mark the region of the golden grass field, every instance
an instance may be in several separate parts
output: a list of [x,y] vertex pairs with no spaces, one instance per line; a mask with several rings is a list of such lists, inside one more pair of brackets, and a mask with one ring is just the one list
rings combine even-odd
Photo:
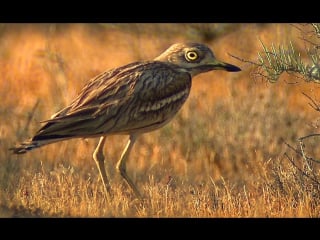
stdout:
[[[297,31],[288,24],[56,24],[0,24],[0,93],[1,99],[0,150],[0,217],[7,217],[238,217],[320,217],[320,186],[298,170],[307,168],[302,158],[283,142],[297,147],[299,137],[315,132],[318,115],[308,104],[309,100],[301,93],[304,92],[317,99],[319,85],[292,78],[288,74],[273,84],[253,77],[251,65],[231,57],[228,53],[244,59],[256,60],[258,51],[262,51],[259,39],[268,44],[281,44],[297,38]],[[137,201],[133,194],[115,170],[115,165],[127,141],[127,136],[111,136],[107,139],[105,154],[115,199],[108,203],[104,197],[103,187],[92,154],[99,139],[75,139],[46,146],[23,155],[13,155],[8,149],[17,143],[31,137],[46,119],[72,101],[88,80],[103,71],[138,60],[152,59],[172,44],[181,41],[196,41],[208,44],[219,59],[241,67],[242,72],[234,73],[215,71],[195,77],[190,97],[174,120],[161,129],[144,135],[136,142],[127,165],[128,172],[146,197],[143,202]],[[313,139],[307,143],[307,153],[315,157],[320,155],[318,143]],[[319,167],[315,163],[310,170],[314,176],[319,178]],[[303,49],[303,44],[297,40],[297,48]]]

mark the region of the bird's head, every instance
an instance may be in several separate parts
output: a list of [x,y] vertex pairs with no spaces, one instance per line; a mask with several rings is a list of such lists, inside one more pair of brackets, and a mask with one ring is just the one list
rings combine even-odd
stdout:
[[221,61],[215,58],[214,54],[210,48],[203,44],[197,43],[176,43],[171,46],[164,52],[154,60],[158,61],[167,62],[171,63],[179,67],[181,71],[188,72],[193,76],[195,75],[213,70],[223,70],[233,72],[242,71],[239,67]]

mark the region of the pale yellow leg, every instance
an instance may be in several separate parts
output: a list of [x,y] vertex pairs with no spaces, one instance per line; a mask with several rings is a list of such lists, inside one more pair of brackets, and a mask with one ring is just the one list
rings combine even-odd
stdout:
[[120,173],[123,178],[124,178],[135,194],[138,198],[142,199],[142,196],[136,186],[133,182],[129,177],[126,172],[126,162],[129,156],[133,146],[138,136],[133,134],[129,136],[129,140],[123,152],[122,153],[121,157],[117,164],[117,169]]
[[93,158],[95,161],[97,165],[98,169],[100,173],[101,179],[103,183],[107,199],[108,201],[111,194],[111,189],[109,181],[106,173],[105,166],[104,162],[105,158],[103,154],[103,148],[105,143],[106,137],[104,136],[102,137],[101,137],[97,146],[93,154]]

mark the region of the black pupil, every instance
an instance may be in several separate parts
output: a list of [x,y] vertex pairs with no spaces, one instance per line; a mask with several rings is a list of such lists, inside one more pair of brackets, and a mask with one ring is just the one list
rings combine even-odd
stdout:
[[193,59],[194,58],[196,57],[196,54],[194,53],[189,53],[189,57]]

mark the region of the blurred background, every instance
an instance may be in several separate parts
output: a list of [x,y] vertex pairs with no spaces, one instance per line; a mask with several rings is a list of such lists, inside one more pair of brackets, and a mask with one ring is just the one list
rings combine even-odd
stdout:
[[[128,164],[128,172],[144,191],[155,199],[161,199],[163,189],[172,189],[172,194],[176,194],[177,189],[193,192],[204,186],[209,189],[206,201],[211,210],[187,213],[185,204],[175,210],[168,208],[155,214],[154,204],[151,211],[123,210],[113,214],[117,216],[204,216],[232,216],[239,214],[236,209],[218,211],[213,206],[221,206],[213,192],[221,189],[219,195],[222,202],[233,196],[248,199],[246,212],[241,212],[240,216],[265,216],[271,213],[262,207],[268,204],[266,198],[260,200],[261,208],[251,208],[262,192],[269,192],[273,197],[286,199],[295,194],[281,195],[279,189],[291,190],[294,176],[286,173],[283,169],[293,169],[283,154],[287,152],[294,154],[283,141],[296,146],[298,138],[315,131],[319,115],[308,105],[309,101],[301,92],[316,97],[319,86],[286,75],[279,81],[273,84],[253,76],[254,65],[239,59],[257,61],[258,52],[262,50],[261,41],[266,44],[287,44],[294,39],[295,48],[303,52],[304,42],[299,40],[300,32],[289,24],[265,24],[217,23],[195,24],[110,23],[106,24],[0,24],[0,92],[1,100],[0,117],[0,165],[0,205],[4,216],[31,214],[27,209],[31,209],[41,216],[104,216],[110,213],[100,210],[102,188],[92,155],[97,139],[77,139],[50,145],[21,156],[11,155],[8,148],[32,136],[46,119],[72,101],[89,79],[102,72],[135,61],[152,60],[173,43],[189,41],[205,43],[212,49],[218,59],[238,66],[243,70],[238,73],[215,71],[200,75],[194,78],[190,97],[175,119],[163,129],[142,136],[135,146]],[[127,136],[111,136],[107,141],[105,152],[113,184],[121,189],[117,194],[130,193],[115,173],[115,165],[127,140]],[[316,156],[319,151],[315,141],[308,144],[308,153]],[[291,212],[274,211],[276,216],[300,215],[291,208]],[[223,195],[224,190],[236,189],[234,195]],[[319,216],[319,211],[312,208],[311,215]],[[304,216],[310,214],[309,208],[299,214]],[[296,184],[297,193],[305,186]],[[210,187],[213,180],[216,185],[215,191]],[[71,198],[76,198],[72,203],[64,203]],[[179,196],[185,198],[185,192],[180,192]]]

